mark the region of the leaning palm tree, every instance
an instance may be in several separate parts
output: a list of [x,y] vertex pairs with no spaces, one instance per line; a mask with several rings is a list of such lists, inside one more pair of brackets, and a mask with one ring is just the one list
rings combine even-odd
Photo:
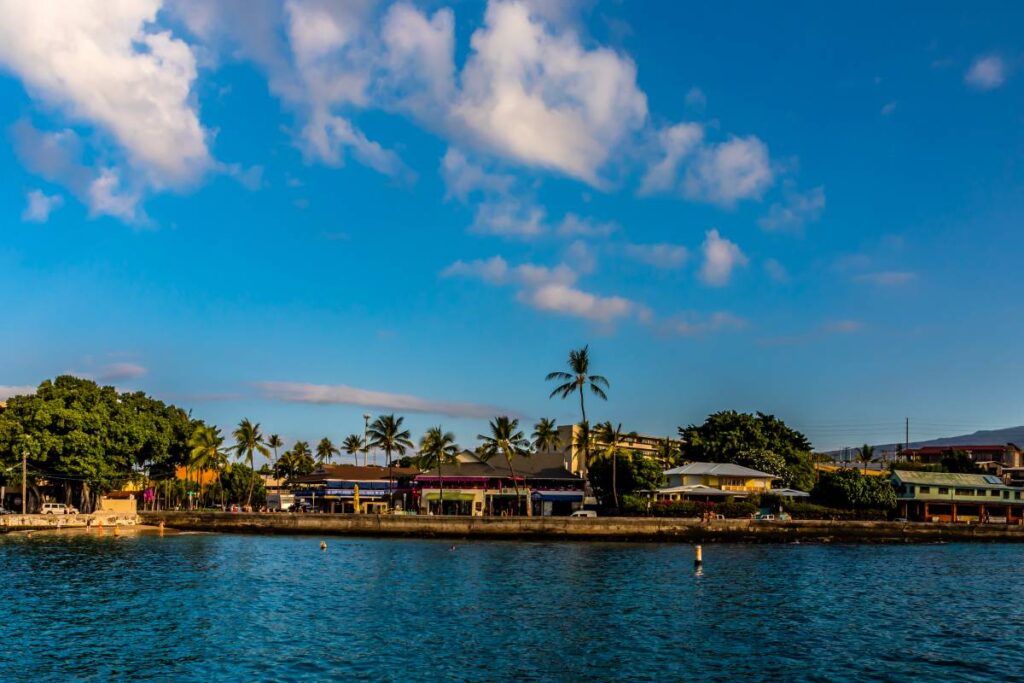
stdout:
[[561,442],[555,419],[551,418],[542,418],[535,424],[532,436],[532,445],[535,452],[549,452],[558,451],[561,447]]
[[436,467],[438,471],[439,487],[439,510],[443,515],[443,464],[455,462],[459,448],[455,441],[453,432],[445,432],[441,426],[430,427],[421,439],[419,454],[416,461],[417,466],[422,470],[429,470]]
[[391,474],[393,452],[404,455],[407,449],[412,449],[416,446],[411,440],[411,434],[408,430],[401,428],[405,418],[390,414],[380,416],[370,425],[368,434],[369,438],[368,446],[383,449],[386,455],[389,474],[389,486],[388,490],[389,498],[389,510],[393,508],[393,480]]
[[[592,393],[602,400],[607,400],[605,389],[609,388],[609,382],[605,377],[590,373],[589,345],[579,349],[570,351],[568,362],[571,372],[556,371],[548,374],[545,380],[562,382],[550,393],[549,398],[560,396],[563,400],[578,392],[581,411],[582,422],[587,422],[584,398],[585,388],[589,387]],[[583,465],[583,475],[585,476],[586,463],[589,458],[589,452],[585,451],[582,459]]]
[[246,506],[250,508],[255,479],[254,454],[258,452],[265,457],[269,457],[270,451],[265,444],[259,423],[253,423],[247,418],[241,421],[233,434],[236,442],[234,448],[236,454],[240,459],[244,456],[250,468],[249,483]]
[[858,461],[864,465],[864,473],[867,474],[868,465],[874,460],[874,447],[864,443],[860,449],[857,449],[857,455]]
[[[490,435],[477,435],[482,442],[479,452],[484,461],[488,461],[499,453],[503,454],[506,460],[516,493],[516,507],[520,506],[520,492],[512,462],[513,455],[528,456],[529,443],[519,429],[519,420],[505,416],[499,416],[490,422]],[[531,506],[527,503],[527,516],[531,516]]]
[[331,461],[334,456],[340,454],[339,450],[328,437],[324,437],[319,442],[316,450],[317,460],[320,464]]
[[344,441],[341,448],[349,455],[354,457],[356,466],[358,463],[358,454],[363,450],[363,437],[356,434],[350,434]]
[[193,470],[198,472],[197,477],[199,488],[199,498],[202,499],[202,481],[203,473],[212,469],[217,472],[218,484],[220,484],[220,463],[223,453],[222,448],[224,441],[219,428],[200,424],[187,442],[189,449],[189,465]]
[[278,434],[271,434],[267,439],[266,445],[273,450],[274,454],[274,460],[276,461],[278,458],[278,449],[284,446],[284,442]]
[[637,438],[636,432],[623,433],[621,423],[616,427],[609,421],[598,425],[595,429],[594,437],[598,450],[597,457],[611,461],[612,473],[612,492],[615,508],[619,511],[619,503],[617,487],[617,459],[619,454],[624,451],[622,445],[625,440]]

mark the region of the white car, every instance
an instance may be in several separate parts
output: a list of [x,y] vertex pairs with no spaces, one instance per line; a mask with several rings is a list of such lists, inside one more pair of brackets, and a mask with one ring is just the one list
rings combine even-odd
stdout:
[[60,514],[64,515],[69,514],[77,514],[80,512],[75,508],[66,504],[54,503],[43,503],[41,513],[45,515],[53,515]]
[[579,518],[592,518],[597,517],[597,512],[592,510],[577,510],[571,513],[570,517]]

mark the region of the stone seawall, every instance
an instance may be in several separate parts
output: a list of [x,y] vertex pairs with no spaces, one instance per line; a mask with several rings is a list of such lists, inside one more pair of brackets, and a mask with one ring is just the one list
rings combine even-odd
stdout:
[[135,514],[108,512],[100,512],[89,514],[74,514],[70,515],[16,514],[0,515],[0,533],[7,531],[76,528],[124,526],[133,526],[139,524],[139,517]]
[[629,518],[624,517],[578,518],[555,517],[539,518],[393,516],[384,515],[252,514],[200,512],[143,512],[138,515],[144,524],[156,525],[161,522],[173,529],[241,533],[338,535],[479,539],[671,542],[877,542],[881,543],[959,541],[994,542],[1024,542],[1024,526],[847,521],[775,521],[725,520],[703,523],[695,519]]

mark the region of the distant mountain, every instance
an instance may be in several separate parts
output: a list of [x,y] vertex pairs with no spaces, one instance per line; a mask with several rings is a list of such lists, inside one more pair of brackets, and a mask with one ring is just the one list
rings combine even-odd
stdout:
[[[909,443],[912,448],[931,446],[947,446],[951,447],[969,445],[989,445],[1013,443],[1024,448],[1024,425],[993,430],[982,430],[969,434],[913,442]],[[904,444],[889,443],[875,445],[876,451],[880,453],[884,451],[892,452]],[[831,455],[838,455],[843,451],[841,449],[828,452]]]

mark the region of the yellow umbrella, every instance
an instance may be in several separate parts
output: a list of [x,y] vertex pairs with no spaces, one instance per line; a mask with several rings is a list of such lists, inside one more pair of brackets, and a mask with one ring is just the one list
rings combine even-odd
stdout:
[[354,501],[353,499],[354,506],[354,510],[357,514],[361,512],[360,505],[360,500],[359,489],[358,485],[354,485]]

